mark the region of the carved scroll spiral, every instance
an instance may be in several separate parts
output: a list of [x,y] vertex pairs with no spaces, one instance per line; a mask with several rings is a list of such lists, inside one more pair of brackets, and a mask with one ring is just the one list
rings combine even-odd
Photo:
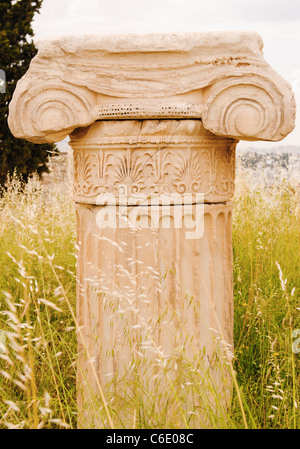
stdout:
[[245,140],[267,140],[276,141],[280,140],[289,132],[293,129],[293,120],[291,120],[295,107],[294,100],[288,88],[279,90],[274,82],[266,78],[257,76],[249,77],[241,78],[230,78],[215,84],[211,89],[203,111],[202,120],[205,128],[217,135],[224,135],[228,137]]
[[95,111],[93,101],[94,94],[86,89],[67,85],[68,84],[57,82],[50,82],[46,83],[40,83],[36,86],[22,84],[18,86],[9,107],[9,115],[8,122],[11,130],[15,137],[23,138],[31,141],[35,143],[54,142],[60,141],[64,138],[74,129],[79,126],[86,126],[92,123],[95,119]]

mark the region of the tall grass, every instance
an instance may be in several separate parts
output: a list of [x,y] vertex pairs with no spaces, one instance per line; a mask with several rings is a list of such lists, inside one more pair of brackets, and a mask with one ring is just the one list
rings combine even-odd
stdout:
[[1,306],[0,319],[0,327],[5,336],[5,346],[0,354],[1,375],[0,380],[0,415],[2,427],[20,427],[39,428],[60,425],[74,427],[76,422],[76,403],[75,388],[77,347],[74,332],[74,321],[62,295],[61,288],[53,274],[49,261],[53,264],[74,308],[75,306],[75,236],[74,211],[69,197],[58,186],[52,185],[46,192],[37,178],[31,179],[23,189],[20,181],[15,177],[9,179],[0,201],[0,302]]
[[299,428],[299,407],[300,355],[292,352],[292,330],[300,328],[300,208],[300,194],[299,173],[285,171],[278,167],[274,167],[274,179],[269,183],[260,172],[261,178],[239,166],[237,178],[233,232],[234,274],[234,310],[235,360],[238,381],[249,411],[254,419],[253,426],[260,428]]
[[[44,186],[34,176],[24,188],[16,177],[12,177],[3,191],[0,201],[0,428],[75,428],[77,423],[76,383],[77,337],[81,333],[75,318],[76,294],[76,262],[75,219],[69,185],[62,186],[54,182]],[[297,177],[280,171],[271,183],[253,176],[239,164],[237,174],[237,186],[233,226],[234,284],[234,352],[233,367],[234,385],[230,412],[223,412],[217,417],[209,416],[210,426],[222,428],[296,428],[300,426],[299,410],[300,354],[292,352],[293,330],[300,329],[300,194]],[[200,378],[193,367],[186,365],[178,374],[175,382],[173,374],[174,364],[165,362],[162,354],[157,359],[155,387],[150,394],[135,375],[133,383],[120,382],[115,388],[115,397],[100,396],[95,403],[95,410],[103,415],[103,424],[109,427],[155,428],[169,427],[177,428],[206,426],[206,421],[201,421],[198,404],[187,406],[187,397],[202,396],[210,389],[208,376]],[[123,423],[124,411],[128,419]]]

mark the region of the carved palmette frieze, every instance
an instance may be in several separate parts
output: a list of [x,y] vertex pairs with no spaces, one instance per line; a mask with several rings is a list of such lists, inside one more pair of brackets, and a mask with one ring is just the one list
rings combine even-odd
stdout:
[[[229,200],[234,194],[235,160],[235,150],[236,142],[231,139],[219,138],[202,131],[201,122],[195,125],[190,135],[178,135],[178,126],[173,136],[159,140],[152,128],[152,132],[147,135],[107,136],[99,135],[97,139],[94,132],[85,131],[80,139],[77,132],[75,137],[71,138],[71,144],[73,148],[74,170],[74,196],[76,202],[92,204],[108,204],[112,198],[116,198],[116,205],[120,200],[120,194],[124,196],[122,201],[132,204],[140,204],[141,198],[148,199],[156,195],[163,195],[204,194],[204,202],[221,202]],[[151,122],[144,126],[149,130]],[[95,123],[92,127],[99,126]],[[161,123],[157,122],[158,128]]]

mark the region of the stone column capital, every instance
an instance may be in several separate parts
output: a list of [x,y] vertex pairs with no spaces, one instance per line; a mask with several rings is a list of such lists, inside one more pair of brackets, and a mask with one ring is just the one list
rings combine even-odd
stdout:
[[85,127],[98,120],[149,119],[201,119],[205,129],[219,136],[245,140],[264,140],[277,141],[282,139],[293,130],[295,119],[295,101],[290,85],[268,65],[262,54],[263,41],[256,32],[211,32],[199,33],[93,36],[72,36],[40,41],[37,55],[33,58],[29,70],[18,83],[9,107],[8,122],[13,135],[36,143],[55,142],[61,140],[78,127]]

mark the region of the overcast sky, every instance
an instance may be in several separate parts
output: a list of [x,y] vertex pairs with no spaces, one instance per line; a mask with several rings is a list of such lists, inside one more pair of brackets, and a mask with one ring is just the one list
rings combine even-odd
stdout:
[[[43,5],[39,14],[34,18],[33,27],[36,40],[49,37],[73,34],[107,34],[155,32],[185,32],[223,30],[255,30],[262,36],[264,43],[264,56],[268,63],[286,79],[291,83],[296,97],[298,111],[300,104],[300,0],[170,0],[43,0]],[[296,129],[278,145],[300,145],[300,116],[296,120]],[[273,147],[275,143],[266,143],[263,145]],[[257,142],[254,146],[262,146],[262,142]]]

